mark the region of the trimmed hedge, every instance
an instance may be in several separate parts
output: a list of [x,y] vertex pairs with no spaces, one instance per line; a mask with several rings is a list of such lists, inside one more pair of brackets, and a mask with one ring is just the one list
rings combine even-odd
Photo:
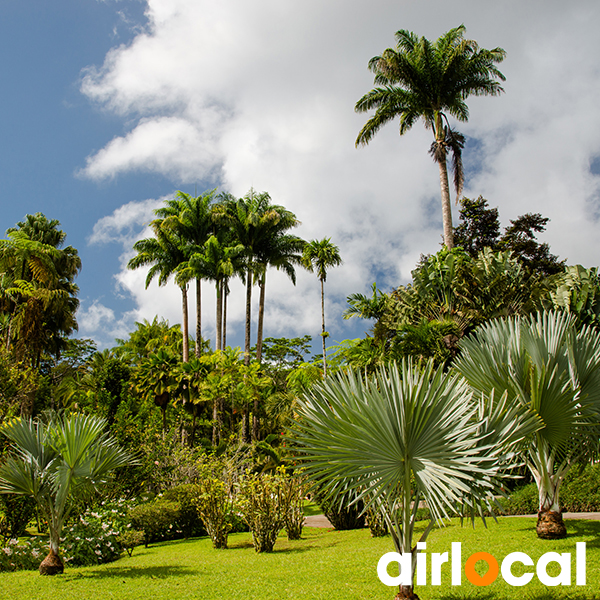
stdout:
[[[600,464],[590,464],[582,468],[574,466],[564,479],[559,495],[562,512],[600,512]],[[501,501],[505,514],[513,515],[536,514],[538,509],[538,491],[534,482],[516,489],[510,494],[509,498]]]

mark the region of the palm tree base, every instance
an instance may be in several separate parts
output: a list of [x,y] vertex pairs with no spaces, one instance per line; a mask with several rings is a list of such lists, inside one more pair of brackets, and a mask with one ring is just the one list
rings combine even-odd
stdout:
[[39,571],[40,575],[51,575],[62,574],[64,571],[64,565],[62,559],[51,548],[49,553],[39,566]]
[[565,538],[567,534],[566,527],[563,520],[561,512],[548,510],[546,511],[539,511],[538,516],[537,527],[536,527],[538,538],[552,540]]
[[419,600],[419,596],[415,594],[412,586],[400,586],[398,594],[395,596],[394,600]]

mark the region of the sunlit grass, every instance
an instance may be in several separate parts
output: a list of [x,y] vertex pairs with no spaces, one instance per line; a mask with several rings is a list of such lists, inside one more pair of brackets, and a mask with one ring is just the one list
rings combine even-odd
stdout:
[[[279,538],[272,554],[255,554],[249,533],[230,535],[230,549],[215,551],[207,538],[156,544],[147,549],[137,548],[131,558],[126,556],[117,562],[96,567],[68,568],[63,576],[41,577],[35,572],[0,573],[0,600],[102,600],[112,598],[123,600],[146,598],[153,600],[199,599],[208,600],[278,600],[291,599],[324,600],[392,600],[396,591],[381,584],[376,575],[377,562],[384,553],[393,550],[390,538],[371,538],[368,530],[340,532],[332,530],[305,528],[302,540],[290,542],[283,536]],[[569,538],[558,542],[540,541],[535,536],[535,520],[526,518],[505,518],[496,523],[491,521],[487,530],[479,522],[474,529],[454,522],[446,528],[433,531],[428,540],[427,553],[450,551],[450,542],[462,542],[463,563],[474,552],[487,551],[501,561],[509,552],[524,551],[535,561],[546,551],[572,552],[574,561],[575,541],[587,541],[587,585],[583,587],[546,588],[535,579],[525,587],[514,588],[504,583],[500,577],[488,587],[476,588],[463,577],[463,586],[451,588],[449,568],[446,564],[441,587],[420,586],[417,591],[422,600],[478,599],[487,600],[543,600],[554,598],[577,600],[599,599],[600,581],[600,522],[568,521]]]

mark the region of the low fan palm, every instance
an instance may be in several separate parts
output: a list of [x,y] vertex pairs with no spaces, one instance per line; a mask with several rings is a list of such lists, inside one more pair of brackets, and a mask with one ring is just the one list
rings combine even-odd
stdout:
[[19,419],[12,420],[3,427],[1,433],[11,442],[11,451],[0,468],[0,493],[15,493],[33,497],[41,513],[48,523],[50,536],[49,554],[40,565],[40,573],[49,575],[63,572],[64,566],[59,553],[59,547],[62,528],[72,509],[76,499],[84,498],[94,492],[108,474],[116,468],[133,464],[134,458],[122,449],[112,437],[105,433],[106,421],[98,417],[74,414],[63,418],[57,417],[49,423],[38,421]]
[[[538,426],[534,419],[523,418],[506,397],[475,397],[461,376],[445,374],[442,368],[435,369],[431,361],[422,368],[407,360],[398,365],[381,368],[373,377],[365,379],[360,373],[339,374],[313,387],[298,403],[298,415],[294,428],[294,438],[300,446],[308,473],[327,489],[330,496],[350,495],[364,499],[367,506],[376,508],[383,514],[398,553],[411,553],[414,573],[417,552],[412,543],[418,503],[424,501],[431,512],[432,519],[419,541],[424,541],[436,521],[458,511],[483,514],[481,504],[490,504],[493,494],[498,492],[503,469],[510,466],[511,452],[519,441]],[[401,585],[397,598],[417,598],[411,585]]]
[[530,437],[527,446],[527,464],[536,482],[539,493],[538,523],[537,528],[538,536],[547,539],[566,537],[566,529],[562,519],[559,501],[560,486],[568,471],[575,462],[587,459],[596,448],[599,436],[600,408],[600,333],[596,328],[586,327],[577,333],[573,317],[565,313],[548,312],[526,317],[494,320],[484,325],[461,344],[461,356],[455,366],[476,392],[506,394],[510,402],[524,412],[539,419],[541,425]]

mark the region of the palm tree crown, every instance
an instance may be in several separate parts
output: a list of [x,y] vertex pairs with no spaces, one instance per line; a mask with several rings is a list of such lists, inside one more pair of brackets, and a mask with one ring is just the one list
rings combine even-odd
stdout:
[[449,126],[448,115],[464,123],[470,117],[466,100],[469,96],[498,95],[504,90],[497,80],[504,81],[505,77],[495,66],[505,58],[505,51],[500,48],[489,50],[480,48],[475,41],[463,38],[466,28],[462,25],[447,32],[434,42],[403,29],[396,33],[397,48],[388,48],[382,54],[371,59],[368,67],[374,74],[376,87],[362,97],[355,106],[356,112],[367,112],[375,108],[375,112],[360,131],[356,141],[356,146],[368,144],[383,125],[399,117],[399,132],[402,136],[421,118],[426,127],[433,130],[435,140],[430,150],[440,169],[444,226],[444,242],[449,249],[453,246],[452,227],[446,162],[447,152],[451,153],[454,159],[455,175],[455,186],[459,195],[462,187],[462,166],[460,160],[460,152],[464,144],[464,137]]

